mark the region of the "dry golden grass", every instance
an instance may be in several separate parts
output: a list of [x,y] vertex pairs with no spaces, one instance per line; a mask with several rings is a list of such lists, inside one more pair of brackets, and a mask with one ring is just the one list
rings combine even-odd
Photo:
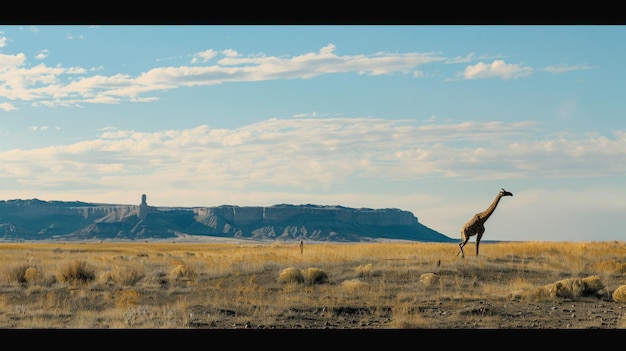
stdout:
[[290,267],[283,269],[280,273],[278,278],[280,282],[285,283],[300,283],[304,282],[304,278],[301,270],[298,269],[294,267]]
[[[0,328],[299,328],[388,328],[507,327],[500,318],[513,314],[507,310],[513,304],[519,308],[539,309],[532,304],[548,301],[558,303],[566,299],[586,304],[595,301],[620,306],[626,302],[626,245],[621,242],[551,243],[535,242],[482,243],[480,257],[468,254],[464,260],[455,255],[458,244],[410,243],[307,244],[302,254],[297,243],[253,243],[231,244],[209,243],[0,243]],[[626,323],[623,315],[609,327],[623,327]],[[484,306],[494,300],[490,310]]]
[[426,286],[433,286],[439,282],[439,277],[440,276],[435,273],[425,273],[421,275],[420,274],[419,281]]
[[597,294],[605,288],[601,281],[599,276],[590,276],[585,278],[569,278],[560,280],[556,282],[544,286],[536,290],[529,295],[535,299],[560,297],[561,298],[568,298],[572,299]]
[[359,277],[368,277],[372,276],[373,272],[371,263],[366,264],[368,265],[360,265],[356,268],[356,272]]
[[358,279],[350,279],[352,280],[347,280],[342,282],[341,284],[343,288],[346,292],[353,293],[357,293],[365,289],[370,287],[370,285],[366,282],[362,281]]
[[624,304],[626,304],[626,285],[621,285],[623,286],[620,286],[613,292],[612,297],[615,301]]
[[328,282],[328,276],[323,270],[313,267],[303,269],[302,274],[305,284],[311,285],[314,284],[319,284]]
[[74,284],[78,284],[92,282],[95,278],[95,269],[89,265],[86,261],[78,260],[74,260],[66,264],[61,269],[57,277],[58,281]]

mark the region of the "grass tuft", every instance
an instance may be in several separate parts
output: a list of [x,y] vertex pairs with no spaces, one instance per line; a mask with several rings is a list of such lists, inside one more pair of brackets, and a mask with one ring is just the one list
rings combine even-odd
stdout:
[[367,288],[369,288],[369,284],[358,279],[350,279],[352,280],[347,280],[343,282],[342,281],[341,287],[342,285],[343,290],[349,293],[355,293],[363,290]]
[[318,268],[311,267],[303,270],[302,273],[304,280],[305,284],[310,285],[316,284],[320,284],[328,282],[328,275],[322,270]]
[[78,260],[74,260],[63,267],[58,275],[58,280],[62,282],[74,284],[78,284],[87,283],[93,281],[96,277],[95,273],[95,269],[84,261]]
[[31,267],[26,264],[20,264],[10,267],[9,267],[2,272],[3,279],[8,282],[21,283],[26,283],[27,280],[25,276],[27,270]]
[[170,271],[170,279],[177,281],[189,281],[194,280],[197,276],[196,271],[191,267],[185,264],[180,264]]
[[546,285],[538,289],[533,295],[539,298],[544,297],[555,298],[575,298],[594,295],[604,288],[599,276],[591,276],[582,279],[580,278],[569,278],[561,280],[551,284]]
[[424,285],[428,287],[429,287],[433,286],[439,282],[439,275],[435,273],[425,273],[421,275],[420,276],[419,281]]
[[282,283],[302,283],[304,282],[304,278],[301,270],[298,269],[294,267],[290,267],[284,269],[280,272],[278,280]]
[[144,278],[145,274],[141,271],[134,267],[128,266],[116,266],[112,272],[114,279],[120,284],[126,286],[132,286],[138,283],[142,279]]
[[626,304],[626,285],[621,285],[623,286],[620,286],[613,292],[612,297],[614,301],[624,304]]
[[358,276],[362,278],[366,278],[372,276],[372,265],[371,263],[364,266],[363,265],[359,265],[356,269],[356,272]]

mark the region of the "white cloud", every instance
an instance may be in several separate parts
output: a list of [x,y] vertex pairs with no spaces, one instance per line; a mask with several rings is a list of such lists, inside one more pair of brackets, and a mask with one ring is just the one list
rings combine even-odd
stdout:
[[1,36],[0,39],[0,48],[5,47],[7,43],[7,38],[3,36]]
[[184,57],[180,56],[172,56],[170,57],[160,58],[156,58],[155,61],[158,62],[170,61],[174,60],[178,60]]
[[514,64],[508,64],[501,60],[494,60],[491,64],[487,64],[480,62],[475,65],[467,66],[465,70],[461,75],[465,79],[480,79],[489,78],[512,79],[523,78],[529,76],[533,72],[532,68]]
[[549,66],[543,69],[545,71],[556,74],[570,72],[570,71],[587,70],[598,69],[599,67],[598,66],[580,65],[572,65],[561,64],[557,65]]
[[232,49],[227,49],[221,52],[227,57],[235,57],[239,56],[239,53],[236,51]]
[[489,60],[493,59],[504,58],[504,56],[500,55],[484,55],[478,56],[474,53],[471,53],[465,56],[457,56],[453,58],[446,60],[445,64],[455,64],[466,63],[479,60]]
[[[626,132],[616,133],[613,137],[599,136],[546,136],[543,140],[522,141],[537,133],[532,122],[506,123],[501,122],[436,125],[415,125],[412,121],[365,118],[299,118],[295,119],[271,119],[236,129],[211,129],[207,125],[185,130],[171,130],[152,133],[106,129],[99,139],[82,141],[74,144],[31,150],[17,150],[1,153],[0,179],[11,177],[24,188],[47,190],[72,182],[90,184],[96,189],[148,187],[155,193],[171,187],[171,182],[184,181],[193,189],[214,188],[244,191],[269,187],[298,192],[337,192],[350,184],[384,179],[389,182],[414,182],[420,179],[443,176],[466,180],[499,180],[617,176],[626,172]],[[48,127],[36,126],[33,131],[45,131]]]
[[[48,127],[50,126],[32,126],[28,128],[34,132],[40,132],[47,131],[52,128]],[[54,130],[60,130],[61,128],[57,126],[53,127]]]
[[342,73],[357,73],[362,75],[407,74],[413,71],[418,77],[422,74],[415,67],[428,63],[446,60],[432,53],[419,53],[397,54],[378,53],[371,55],[338,56],[335,52],[336,48],[332,43],[316,52],[292,57],[280,57],[260,55],[245,57],[231,49],[220,52],[209,50],[197,54],[192,61],[200,63],[222,55],[215,65],[201,66],[162,67],[151,69],[134,77],[126,74],[82,76],[75,78],[71,75],[85,75],[92,71],[79,67],[49,67],[44,64],[29,68],[23,68],[26,58],[24,54],[10,55],[0,55],[0,94],[10,99],[33,101],[33,106],[79,106],[83,103],[118,103],[126,101],[143,102],[156,101],[155,97],[143,97],[139,95],[182,87],[220,84],[230,82],[242,82],[285,79],[309,79],[320,75]]
[[48,50],[44,49],[45,50],[41,50],[35,57],[37,59],[41,59],[39,60],[46,58],[48,55]]
[[194,54],[191,63],[199,63],[197,62],[205,63],[216,56],[217,56],[217,52],[211,49],[205,51]]
[[[67,69],[58,67],[54,68],[47,66],[43,63],[30,68],[15,68],[2,70],[3,62],[2,57],[0,57],[0,82],[4,82],[0,87],[4,88],[2,95],[10,99],[25,100],[32,100],[40,98],[42,95],[56,97],[52,92],[57,89],[59,81],[59,75],[66,74],[79,74],[83,71],[78,68],[71,68]],[[21,57],[12,57],[13,61],[20,62]]]
[[[26,56],[22,53],[15,55],[10,55],[0,54],[0,74],[4,72],[19,68],[19,67],[23,66],[26,60]],[[0,75],[0,82],[6,80]]]
[[77,39],[81,39],[81,40],[85,38],[84,35],[80,34],[77,36],[76,36],[71,33],[67,33],[66,35],[66,39],[71,40]]
[[293,118],[313,117],[317,117],[319,116],[317,112],[314,111],[314,112],[298,114],[294,115]]
[[4,110],[5,111],[10,111],[17,110],[17,108],[14,104],[6,102],[2,103],[0,103],[0,109]]

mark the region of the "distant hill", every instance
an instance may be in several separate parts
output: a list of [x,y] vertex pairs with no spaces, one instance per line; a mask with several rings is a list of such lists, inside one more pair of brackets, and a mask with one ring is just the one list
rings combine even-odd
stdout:
[[395,209],[350,208],[341,206],[297,205],[282,204],[265,207],[243,207],[228,205],[213,207],[148,207],[144,194],[139,205],[98,204],[82,202],[42,201],[37,199],[0,201],[0,240],[20,241],[25,240],[135,240],[162,239],[192,236],[201,236],[244,239],[264,241],[273,240],[306,240],[336,242],[364,242],[384,239],[429,242],[452,242],[457,241],[421,224],[411,212]]

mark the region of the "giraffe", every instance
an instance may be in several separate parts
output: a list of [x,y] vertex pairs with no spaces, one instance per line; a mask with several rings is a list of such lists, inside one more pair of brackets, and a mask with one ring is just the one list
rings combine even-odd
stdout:
[[465,223],[461,231],[461,235],[462,241],[459,245],[459,249],[457,253],[457,257],[460,253],[464,259],[463,247],[467,244],[471,236],[476,235],[476,256],[478,256],[480,241],[485,230],[484,224],[494,212],[500,200],[504,196],[514,196],[511,192],[506,191],[505,189],[501,189],[489,207],[485,211],[475,214],[472,219]]

